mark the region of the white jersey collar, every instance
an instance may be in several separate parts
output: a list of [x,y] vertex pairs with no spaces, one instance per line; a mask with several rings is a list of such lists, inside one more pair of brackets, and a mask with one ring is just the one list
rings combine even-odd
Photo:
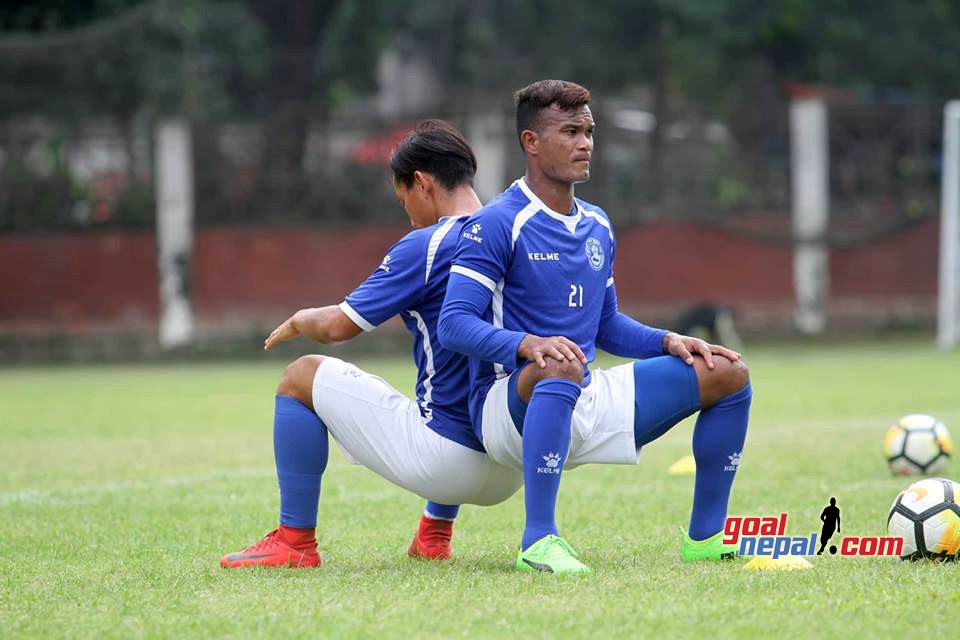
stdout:
[[575,201],[575,206],[578,211],[574,214],[563,214],[555,211],[546,205],[530,188],[526,183],[524,177],[520,177],[514,182],[535,206],[541,211],[563,223],[570,233],[575,233],[576,227],[582,216],[582,209],[579,203]]

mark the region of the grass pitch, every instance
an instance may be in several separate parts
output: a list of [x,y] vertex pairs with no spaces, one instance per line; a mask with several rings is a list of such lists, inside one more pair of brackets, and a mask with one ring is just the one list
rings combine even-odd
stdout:
[[[687,525],[693,479],[666,475],[667,466],[689,451],[692,421],[685,422],[645,450],[639,467],[584,467],[564,475],[558,512],[561,530],[595,572],[583,577],[538,576],[511,571],[522,523],[522,496],[494,508],[464,507],[456,529],[454,561],[445,564],[410,561],[404,556],[423,502],[359,467],[347,465],[335,448],[324,480],[318,537],[325,566],[317,570],[221,570],[219,555],[247,546],[275,526],[277,503],[271,440],[273,391],[284,365],[278,363],[0,369],[0,621],[3,637],[248,637],[736,637],[829,638],[955,636],[960,595],[960,567],[875,558],[813,557],[814,570],[769,575],[739,571],[742,562],[691,566],[679,562],[677,527]],[[888,506],[907,481],[889,476],[880,452],[884,429],[903,413],[937,414],[960,437],[960,354],[942,355],[926,343],[882,343],[870,345],[747,349],[755,393],[750,431],[730,513],[754,516],[789,512],[788,533],[801,536],[820,529],[818,516],[832,495],[838,497],[844,535],[882,535]],[[401,359],[357,361],[408,393],[413,384],[413,365]],[[943,475],[959,479],[955,460]]]

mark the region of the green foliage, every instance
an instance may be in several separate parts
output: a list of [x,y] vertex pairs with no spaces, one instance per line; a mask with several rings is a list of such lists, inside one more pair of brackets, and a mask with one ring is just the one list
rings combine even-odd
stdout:
[[[954,62],[960,58],[960,5],[950,0],[926,0],[912,3],[884,0],[866,7],[856,0],[785,0],[773,3],[756,0],[607,0],[597,3],[572,3],[556,0],[517,3],[506,0],[403,3],[392,0],[334,0],[317,4],[314,30],[305,41],[296,24],[287,24],[269,40],[263,19],[251,10],[260,0],[163,0],[143,3],[130,0],[106,0],[90,3],[13,3],[0,8],[0,30],[31,30],[37,40],[27,44],[21,31],[13,41],[0,35],[0,77],[26,91],[5,94],[0,106],[50,110],[59,113],[93,110],[126,113],[145,105],[158,110],[183,109],[199,117],[235,112],[282,79],[270,73],[270,58],[283,54],[284,32],[297,33],[296,42],[314,42],[296,55],[314,58],[315,98],[336,106],[375,90],[378,56],[385,46],[424,53],[451,86],[501,88],[544,77],[568,77],[605,91],[652,83],[659,63],[669,70],[671,88],[721,109],[751,98],[743,93],[753,75],[766,72],[769,80],[815,82],[854,88],[897,87],[939,95],[954,95],[960,88]],[[71,91],[71,99],[55,102],[41,98],[44,87]],[[48,34],[48,29],[75,28],[73,35]]]
[[[754,60],[763,60],[779,80],[819,83],[854,88],[897,87],[939,95],[954,95],[960,88],[952,61],[960,58],[960,40],[956,36],[960,23],[960,4],[946,0],[931,0],[909,3],[886,0],[865,5],[855,0],[836,1],[832,0],[788,0],[772,3],[759,0],[729,0],[713,4],[719,11],[689,23],[690,29],[679,34],[682,40],[697,39],[682,46],[689,50],[713,54],[715,60],[702,56],[709,64],[719,63],[710,91],[719,91],[723,84],[743,81],[744,65]],[[691,54],[679,71],[695,70],[697,63]]]
[[25,148],[11,145],[8,158],[0,166],[0,183],[6,187],[0,191],[0,229],[50,228],[73,224],[74,206],[75,201],[86,196],[86,188],[73,180],[64,157],[61,138],[55,136],[48,143],[36,146],[28,159]]
[[387,43],[391,30],[389,0],[345,0],[336,3],[327,31],[319,38],[317,74],[318,86],[326,90],[319,97],[335,108],[344,106],[353,98],[371,93],[376,90],[376,70],[381,51]]
[[[649,137],[648,158],[625,157],[609,180],[610,191],[633,210],[651,205],[658,215],[709,204],[721,210],[782,206],[783,187],[772,198],[756,187],[780,168],[756,149],[785,134],[782,99],[786,82],[816,83],[878,94],[889,102],[956,96],[960,91],[956,62],[960,57],[960,4],[952,0],[880,0],[868,6],[857,0],[605,0],[573,4],[564,0],[403,2],[395,0],[149,0],[92,0],[77,2],[4,2],[0,10],[0,119],[40,116],[68,125],[108,117],[124,132],[136,121],[150,125],[159,115],[184,115],[201,126],[223,122],[257,122],[263,137],[244,206],[251,215],[299,216],[301,203],[321,201],[302,168],[308,131],[357,106],[368,124],[373,111],[364,99],[377,91],[378,67],[384,48],[428,62],[440,80],[445,116],[478,109],[508,111],[510,91],[536,79],[558,77],[579,81],[594,90],[598,100],[618,96],[652,109],[659,122],[722,120],[741,156],[714,171],[712,166],[687,172],[661,125]],[[65,172],[35,175],[15,158],[0,169],[1,200],[17,204],[15,213],[1,212],[5,228],[11,215],[62,225],[84,213],[65,202],[78,189]],[[368,185],[373,174],[348,168],[350,184]],[[928,199],[902,205],[908,216],[920,216]],[[124,205],[124,220],[148,219],[149,214]],[[358,211],[362,203],[344,194],[343,211]],[[217,216],[237,213],[241,207],[216,203]],[[210,137],[207,156],[216,163],[219,140]]]
[[[160,2],[140,3],[125,13],[90,26],[80,26],[65,32],[16,33],[11,37],[0,37],[0,79],[20,90],[3,93],[0,103],[4,113],[45,114],[68,120],[91,115],[110,115],[126,119],[140,110],[156,113],[188,113],[196,117],[220,115],[237,106],[233,101],[252,82],[265,76],[263,60],[266,54],[260,26],[240,2],[201,2],[197,0],[167,0]],[[75,17],[68,13],[64,21]]]
[[111,223],[116,226],[139,228],[146,228],[153,224],[156,207],[152,185],[136,180],[121,191],[113,205]]

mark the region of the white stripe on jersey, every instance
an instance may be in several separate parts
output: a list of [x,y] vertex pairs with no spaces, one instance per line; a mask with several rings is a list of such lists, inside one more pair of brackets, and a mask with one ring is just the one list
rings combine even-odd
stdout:
[[609,234],[612,241],[614,238],[613,233],[610,222],[605,218],[599,214],[594,211],[583,208],[578,205],[579,210],[587,217],[597,220],[600,224],[607,228]]
[[458,273],[476,281],[486,287],[492,292],[494,292],[496,288],[494,281],[490,278],[472,269],[457,265],[453,265],[450,270],[451,273]]
[[338,306],[354,323],[366,332],[374,331],[375,327],[365,319],[345,301],[343,301]]
[[426,257],[425,284],[429,282],[430,273],[439,247],[442,241],[452,227],[456,219],[454,216],[446,220],[439,228],[434,231],[429,242]]
[[512,231],[512,236],[511,249],[515,248],[515,243],[519,236],[522,228],[539,210],[539,201],[532,201],[528,205],[518,212],[514,220]]
[[614,279],[612,276],[608,278],[608,279],[605,286],[608,287],[612,286],[614,283]]
[[[504,327],[503,320],[503,297],[504,279],[500,279],[494,291],[491,304],[492,308],[492,323],[494,327],[502,329]],[[506,374],[503,363],[494,363],[494,370],[498,378],[504,377]]]
[[424,418],[427,423],[432,419],[432,412],[430,405],[432,398],[432,379],[436,373],[434,365],[432,346],[428,329],[425,322],[420,314],[413,310],[406,311],[416,320],[419,331],[423,339],[422,345],[425,357],[425,368],[427,375],[423,382],[424,394],[421,403],[424,413]]

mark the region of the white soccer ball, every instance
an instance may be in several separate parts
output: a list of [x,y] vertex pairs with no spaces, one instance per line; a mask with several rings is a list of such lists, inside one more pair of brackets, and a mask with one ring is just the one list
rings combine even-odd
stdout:
[[960,494],[960,484],[941,478],[931,478],[915,482],[899,494],[890,509],[887,522],[888,535],[902,538],[904,542],[901,558],[914,560],[924,558],[939,560],[957,560],[960,552],[960,505],[957,501]]
[[899,475],[932,475],[945,467],[952,453],[952,444],[948,431],[944,424],[931,415],[913,414],[904,417],[888,429],[884,441],[884,454],[892,473]]

